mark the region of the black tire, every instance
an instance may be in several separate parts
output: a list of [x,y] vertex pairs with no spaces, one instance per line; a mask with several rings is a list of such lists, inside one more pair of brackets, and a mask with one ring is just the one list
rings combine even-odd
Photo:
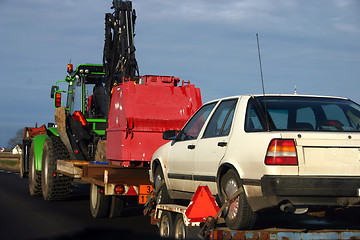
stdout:
[[62,142],[60,137],[52,136],[45,140],[44,144],[42,160],[42,174],[41,178],[42,188],[42,192],[44,200],[50,201],[57,200],[63,200],[68,198],[71,196],[73,180],[70,177],[59,174],[56,171],[56,161],[59,159],[69,159],[70,155],[64,144]]
[[25,162],[26,160],[25,149],[24,149],[21,156],[19,169],[19,174],[20,178],[26,178],[27,176],[27,174],[25,172]]
[[33,196],[40,196],[42,195],[41,182],[41,172],[37,170],[36,171],[35,162],[35,152],[34,145],[32,142],[30,151],[29,168],[29,187],[30,195]]
[[102,191],[97,185],[93,184],[91,184],[90,195],[90,209],[91,213],[94,218],[101,218],[108,217],[109,215],[111,196],[109,196],[105,195]]
[[19,172],[20,178],[27,178],[29,175],[29,167],[30,151],[32,143],[32,141],[30,140],[23,140],[23,149],[20,161]]
[[[224,216],[226,224],[230,229],[235,230],[241,229],[243,230],[252,229],[255,225],[257,214],[252,210],[247,201],[246,195],[244,189],[237,198],[233,201],[230,204],[224,211]],[[226,202],[225,201],[225,196],[222,194],[225,192],[229,199],[236,192],[238,188],[243,188],[243,187],[238,176],[234,170],[230,169],[222,178],[220,184],[221,188],[221,192],[220,197],[222,203]]]
[[174,238],[177,239],[198,239],[200,238],[196,235],[200,232],[200,227],[187,227],[184,222],[182,214],[177,214],[175,219],[174,226]]
[[154,176],[154,189],[156,190],[160,187],[161,187],[158,193],[156,201],[156,204],[166,204],[175,202],[170,198],[165,182],[163,185],[162,182],[164,181],[164,177],[160,166],[156,168]]
[[125,201],[124,197],[112,196],[111,199],[110,212],[109,217],[112,218],[118,217],[122,216],[125,205]]
[[168,211],[163,211],[161,216],[159,228],[160,237],[165,238],[169,238],[174,239],[174,234],[175,230],[174,223],[174,214]]

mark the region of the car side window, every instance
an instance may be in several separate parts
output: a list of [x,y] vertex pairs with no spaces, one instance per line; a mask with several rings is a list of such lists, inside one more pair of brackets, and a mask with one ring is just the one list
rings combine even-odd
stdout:
[[179,134],[178,138],[175,140],[179,141],[183,141],[187,140],[196,139],[198,136],[205,122],[213,109],[217,103],[218,102],[216,102],[205,105],[199,109]]
[[233,99],[231,100],[226,100],[221,102],[211,118],[203,136],[203,138],[206,138],[222,136],[226,136],[230,133],[230,129],[232,124],[233,117],[237,101],[237,99]]
[[265,128],[264,127],[261,122],[261,119],[257,110],[255,106],[254,99],[251,99],[249,102],[247,109],[245,124],[245,131],[247,132],[251,132],[264,131]]

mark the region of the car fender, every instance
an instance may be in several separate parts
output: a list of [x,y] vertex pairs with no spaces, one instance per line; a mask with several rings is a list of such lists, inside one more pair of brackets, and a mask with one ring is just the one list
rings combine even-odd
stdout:
[[154,179],[154,174],[157,167],[160,166],[164,175],[165,181],[168,186],[167,173],[167,171],[166,166],[168,162],[168,157],[169,149],[171,145],[171,142],[169,142],[163,145],[155,151],[152,157],[150,168],[151,167],[149,174],[150,180],[152,183]]
[[47,135],[38,135],[33,138],[33,142],[35,157],[35,166],[36,170],[41,171],[42,167],[42,159],[44,144],[45,140],[50,136]]

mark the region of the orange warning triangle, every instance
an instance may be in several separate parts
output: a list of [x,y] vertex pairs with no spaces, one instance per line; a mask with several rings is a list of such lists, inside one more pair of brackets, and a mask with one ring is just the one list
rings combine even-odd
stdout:
[[208,187],[206,186],[199,186],[196,191],[185,213],[185,214],[190,221],[191,222],[205,222],[207,217],[212,216],[214,218],[219,210],[219,208]]
[[138,195],[136,191],[133,186],[130,186],[126,194],[128,196],[137,196]]

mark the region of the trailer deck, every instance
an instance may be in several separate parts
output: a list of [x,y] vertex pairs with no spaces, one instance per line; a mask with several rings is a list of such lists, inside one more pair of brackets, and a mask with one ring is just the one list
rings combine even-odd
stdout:
[[[73,160],[57,160],[57,172],[64,175],[80,180],[84,182],[94,184],[104,188],[104,195],[139,195],[139,203],[144,204],[146,201],[148,194],[152,191],[152,186],[148,176],[149,168],[143,167],[128,167],[113,165],[111,165],[105,162],[92,162]],[[115,191],[116,186],[121,186],[125,189],[123,193],[119,193]]]

